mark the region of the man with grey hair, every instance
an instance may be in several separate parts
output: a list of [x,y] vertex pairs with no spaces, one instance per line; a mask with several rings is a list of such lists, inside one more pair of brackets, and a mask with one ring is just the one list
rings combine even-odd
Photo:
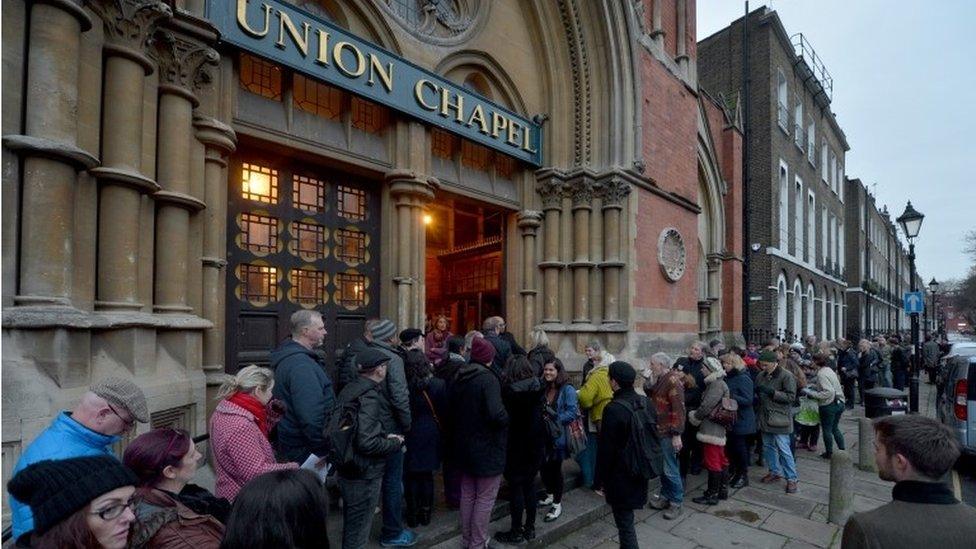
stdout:
[[277,448],[280,459],[301,463],[311,454],[324,457],[327,449],[323,433],[324,426],[336,403],[333,384],[325,370],[324,359],[314,350],[322,345],[327,334],[321,314],[317,311],[302,309],[292,314],[290,319],[292,336],[284,341],[271,353],[271,366],[275,373],[274,396],[282,401],[287,406],[285,414],[277,425]]
[[[72,411],[62,411],[47,428],[38,435],[24,451],[12,472],[12,476],[33,463],[45,460],[58,460],[77,457],[112,454],[111,446],[120,440],[121,435],[131,430],[136,422],[147,423],[150,417],[145,396],[141,389],[130,379],[121,377],[109,377],[96,382],[92,385]],[[18,539],[34,530],[33,514],[29,506],[11,496],[9,501],[12,515],[12,531],[14,540],[27,546],[29,537]]]
[[651,508],[665,511],[663,515],[666,520],[674,520],[680,516],[683,502],[683,482],[678,461],[678,454],[682,447],[682,436],[686,423],[686,413],[684,401],[685,374],[672,368],[673,360],[667,353],[657,352],[649,358],[649,367],[642,372],[645,378],[644,390],[656,410],[658,435],[664,460],[664,470],[661,476],[661,494],[650,502]]
[[503,318],[498,316],[492,316],[484,320],[482,332],[485,340],[489,342],[494,348],[496,352],[492,361],[491,368],[497,376],[501,377],[504,367],[512,353],[512,348],[509,342],[502,338],[501,335],[505,328],[505,322]]

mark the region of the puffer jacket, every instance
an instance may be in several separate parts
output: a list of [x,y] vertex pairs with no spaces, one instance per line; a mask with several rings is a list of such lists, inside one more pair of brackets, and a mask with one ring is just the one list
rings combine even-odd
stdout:
[[224,533],[224,526],[212,516],[197,514],[168,494],[156,488],[142,488],[137,491],[138,500],[133,510],[137,520],[131,527],[129,548],[137,549],[215,549],[219,547]]
[[335,395],[332,381],[327,375],[321,357],[314,351],[306,348],[294,340],[289,339],[282,343],[271,355],[271,366],[275,373],[274,397],[283,401],[287,407],[286,413],[277,426],[278,448],[283,458],[293,461],[303,461],[309,454],[324,455],[327,449],[322,433],[327,419],[335,406]]
[[603,412],[605,408],[613,398],[613,393],[609,381],[609,369],[607,365],[601,365],[592,369],[579,391],[578,396],[580,408],[588,411],[588,417],[591,423],[598,424],[602,419]]
[[700,427],[695,439],[703,443],[721,446],[726,444],[726,428],[708,418],[714,409],[720,406],[723,398],[728,398],[730,393],[727,385],[724,380],[725,372],[721,369],[710,373],[704,377],[705,387],[699,408],[689,413],[689,421],[692,425]]
[[[797,382],[793,375],[781,367],[777,367],[770,373],[763,371],[758,374],[756,380],[757,392],[759,396],[759,430],[764,433],[775,434],[789,434],[793,429],[793,424],[791,408],[797,391]],[[772,393],[764,391],[763,386],[772,389]]]

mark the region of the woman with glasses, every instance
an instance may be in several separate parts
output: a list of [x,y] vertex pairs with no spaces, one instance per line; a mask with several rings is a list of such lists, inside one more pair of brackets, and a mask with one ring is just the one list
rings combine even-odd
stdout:
[[138,520],[132,531],[130,548],[164,548],[207,549],[219,547],[224,531],[223,524],[211,515],[198,513],[180,501],[180,494],[196,473],[202,455],[196,448],[188,432],[178,429],[154,429],[138,437],[129,444],[124,452],[123,463],[134,472],[138,479],[137,503],[134,510]]
[[137,481],[134,474],[111,456],[104,455],[60,460],[46,460],[34,463],[17,473],[7,485],[10,495],[30,505],[35,521],[30,541],[31,547],[54,547],[67,549],[84,548],[122,549],[128,546],[130,527],[136,519],[132,509],[132,499]]

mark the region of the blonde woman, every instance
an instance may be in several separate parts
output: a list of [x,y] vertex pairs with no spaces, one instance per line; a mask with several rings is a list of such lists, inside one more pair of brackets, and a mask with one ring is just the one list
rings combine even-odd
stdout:
[[556,357],[550,347],[550,341],[545,331],[539,327],[535,327],[530,334],[530,350],[528,353],[528,358],[533,365],[536,377],[542,378],[543,369],[546,364],[551,364]]
[[217,397],[220,401],[212,416],[210,424],[210,438],[216,476],[215,494],[232,501],[246,483],[261,474],[277,470],[298,468],[296,463],[277,463],[267,435],[282,412],[279,404],[271,402],[274,377],[272,370],[251,365],[242,369],[220,387]]

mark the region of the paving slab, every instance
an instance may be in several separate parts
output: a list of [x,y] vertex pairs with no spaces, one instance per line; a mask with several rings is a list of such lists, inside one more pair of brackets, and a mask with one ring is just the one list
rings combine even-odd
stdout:
[[854,498],[854,512],[866,512],[877,508],[891,501],[890,498],[884,501],[879,500],[855,493]]
[[784,545],[783,549],[817,549],[817,546],[798,540],[791,539]]
[[[798,484],[798,493],[789,495],[792,497],[797,497],[820,503],[827,503],[829,500],[829,489],[824,486],[809,483],[805,480],[807,477],[803,475],[801,470],[800,478]],[[785,480],[774,484],[764,484],[758,481],[754,483],[751,482],[749,488],[755,488],[760,490],[777,494],[785,494]]]
[[854,484],[854,493],[882,501],[889,501],[892,496],[892,489],[895,483],[886,482],[882,481],[881,483],[867,481],[863,480],[855,479]]
[[829,546],[838,529],[835,525],[821,523],[794,515],[777,511],[764,521],[760,528],[768,531],[785,535],[792,539],[798,539],[825,549]]
[[668,532],[656,528],[650,524],[645,522],[636,524],[635,527],[639,545],[656,549],[692,549],[698,546],[698,542],[678,537]]
[[560,542],[560,546],[569,549],[589,549],[602,543],[609,540],[616,535],[617,531],[614,525],[603,520],[598,520],[573,532],[572,536],[565,538]]
[[699,506],[695,504],[698,511],[708,513],[715,516],[751,526],[757,526],[770,516],[774,511],[771,509],[734,499],[727,499],[729,500],[720,501],[718,505],[712,506]]
[[740,490],[735,494],[734,499],[736,499],[804,517],[809,516],[816,506],[816,502],[801,498],[795,497],[789,494],[773,492],[759,489],[750,486]]
[[681,514],[678,518],[671,520],[665,519],[662,512],[658,512],[651,515],[647,518],[639,522],[648,524],[659,530],[665,531],[669,531],[679,524],[687,520],[691,520],[701,513],[690,507],[686,503]]
[[725,549],[731,546],[780,549],[788,539],[781,535],[768,532],[744,525],[734,521],[716,517],[706,513],[699,513],[694,520],[686,520],[670,531],[672,535],[691,540],[703,546],[718,549]]

